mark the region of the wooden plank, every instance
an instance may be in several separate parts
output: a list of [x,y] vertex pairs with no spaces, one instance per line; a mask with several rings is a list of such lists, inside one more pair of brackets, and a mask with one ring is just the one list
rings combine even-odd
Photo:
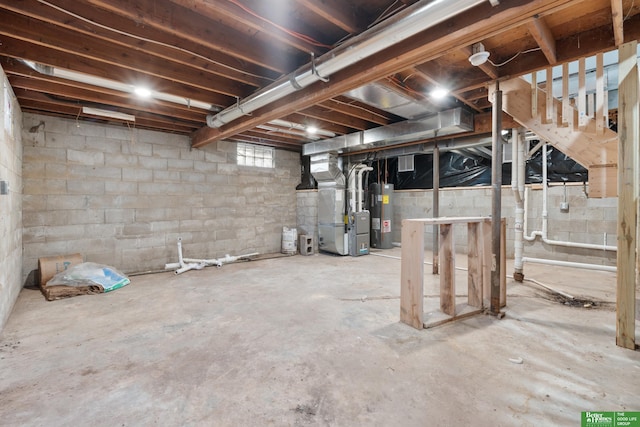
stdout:
[[444,324],[474,316],[475,315],[483,313],[484,312],[483,308],[478,310],[472,310],[466,311],[454,317],[447,317],[433,321],[425,322],[423,326],[426,329],[428,329],[443,325]]
[[482,224],[482,247],[483,245],[482,257],[483,273],[482,271],[483,281],[483,303],[484,307],[490,307],[491,283],[492,260],[491,235],[491,219],[486,219]]
[[545,123],[555,123],[554,107],[553,86],[553,69],[550,67],[546,69],[546,93],[545,112],[546,110],[545,119]]
[[424,260],[424,223],[417,221],[408,221],[404,220],[402,224],[401,240],[402,244],[401,257],[401,310],[400,317],[401,321],[417,329],[422,329],[424,320],[423,296]]
[[616,47],[624,43],[624,25],[623,27],[624,17],[623,4],[622,0],[611,0],[611,7],[613,28],[614,38]]
[[537,73],[535,70],[531,75],[531,117],[535,120],[538,115],[538,94],[537,77]]
[[640,134],[638,89],[637,41],[620,45],[619,52],[619,97],[618,128],[619,141],[618,160],[618,194],[617,263],[616,320],[616,345],[635,350],[635,324],[636,264],[637,259],[636,249],[638,205],[636,183],[639,172],[636,159],[639,150],[638,141]]
[[468,304],[471,306],[481,308],[483,307],[482,294],[483,287],[482,266],[482,237],[480,233],[480,223],[469,223],[468,226],[468,297]]
[[556,41],[549,27],[541,17],[534,17],[529,26],[530,32],[533,37],[545,56],[550,65],[554,65],[557,61],[556,56]]
[[451,316],[455,316],[455,246],[453,228],[453,224],[440,224],[440,256],[441,260],[440,283],[440,308],[442,312]]
[[588,122],[587,108],[586,89],[586,65],[585,58],[580,58],[578,61],[579,66],[578,75],[578,98],[577,102],[578,110],[578,126],[580,130],[584,130]]
[[562,66],[562,126],[571,126],[573,121],[573,109],[571,106],[569,96],[569,64],[565,62]]
[[603,53],[596,54],[596,84],[595,103],[596,101],[595,109],[596,131],[597,135],[603,135],[605,123],[604,108],[605,97],[604,88],[604,66]]

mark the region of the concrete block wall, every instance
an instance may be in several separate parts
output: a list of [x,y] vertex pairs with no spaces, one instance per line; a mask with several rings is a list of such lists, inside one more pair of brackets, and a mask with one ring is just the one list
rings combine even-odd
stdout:
[[43,120],[44,124],[36,133],[24,132],[24,192],[23,207],[24,229],[24,250],[23,277],[36,268],[39,257],[81,252],[86,260],[114,266],[127,273],[162,269],[166,262],[177,262],[177,238],[181,238],[185,257],[209,258],[255,252],[268,253],[281,251],[282,226],[294,227],[296,223],[296,186],[300,181],[299,153],[276,150],[274,169],[237,166],[235,143],[221,142],[191,151],[188,137],[100,124],[93,124],[25,113],[23,126],[26,130]]
[[[566,187],[569,212],[560,211],[560,205],[565,199],[563,187],[553,185],[548,190],[548,239],[587,243],[616,245],[617,211],[617,198],[597,199],[587,198],[581,185],[570,185]],[[472,188],[448,188],[440,190],[440,216],[491,216],[491,187],[474,187]],[[393,242],[400,242],[402,220],[408,218],[432,218],[432,190],[396,190],[393,198],[394,214],[392,224]],[[525,256],[606,265],[616,265],[616,252],[570,248],[545,244],[538,238],[532,242],[525,242]],[[515,201],[510,187],[505,186],[502,190],[502,215],[507,221],[506,246],[508,258],[512,258],[514,250],[514,237]],[[542,229],[542,190],[540,186],[528,186],[528,234]],[[317,219],[312,218],[314,211],[317,218],[317,193],[313,192],[298,193],[298,224],[317,223]],[[467,253],[467,233],[465,227],[454,227],[456,247],[460,253]],[[433,242],[432,227],[425,227],[425,247],[430,250]],[[300,208],[305,205],[313,206],[314,210]]]
[[314,238],[314,252],[318,252],[318,231],[317,227],[318,223],[317,219],[318,213],[318,197],[317,190],[299,190],[296,195],[297,197],[297,226],[298,234],[303,234],[312,235]]
[[14,304],[22,287],[22,163],[23,159],[21,139],[21,133],[22,113],[12,90],[2,68],[0,68],[0,181],[8,182],[8,194],[4,195],[0,194],[0,258],[1,262],[0,275],[0,331],[2,330],[10,314]]
[[[570,185],[566,187],[569,212],[560,211],[560,205],[565,199],[563,186],[553,186],[548,188],[548,239],[585,243],[605,244],[616,246],[617,212],[617,198],[598,199],[587,198],[581,185]],[[474,187],[472,188],[449,188],[440,190],[440,216],[489,216],[491,212],[491,187]],[[569,248],[542,243],[539,236],[534,242],[525,242],[525,256],[569,261],[608,265],[616,265],[616,253],[609,251]],[[409,218],[432,217],[432,190],[407,190],[394,192],[394,222],[393,233],[394,241],[400,241],[402,219]],[[529,186],[528,193],[527,234],[542,230],[542,190],[540,186]],[[511,188],[504,186],[502,192],[502,215],[507,220],[507,257],[513,257],[514,237],[515,202]],[[466,230],[457,230],[455,236],[457,248],[462,252],[466,252]],[[432,227],[427,227],[425,235],[425,247],[431,249],[433,240]]]

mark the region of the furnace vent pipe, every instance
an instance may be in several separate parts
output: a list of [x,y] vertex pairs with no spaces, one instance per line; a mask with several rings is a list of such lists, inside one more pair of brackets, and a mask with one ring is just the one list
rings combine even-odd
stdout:
[[431,1],[423,0],[395,16],[371,28],[321,56],[304,66],[230,107],[214,115],[207,116],[207,126],[214,128],[218,128],[254,111],[321,80],[326,81],[333,74],[349,66],[384,50],[471,8],[488,0],[437,0]]

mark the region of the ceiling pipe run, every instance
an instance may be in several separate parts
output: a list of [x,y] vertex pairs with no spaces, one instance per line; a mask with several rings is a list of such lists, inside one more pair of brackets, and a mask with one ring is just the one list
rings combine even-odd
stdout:
[[[333,74],[351,65],[371,56],[484,2],[488,0],[423,0],[395,16],[369,29],[316,59],[304,66],[230,107],[214,115],[207,116],[207,126],[214,128],[218,128],[254,111],[321,80],[326,81]],[[495,5],[497,0],[492,0],[491,4]]]

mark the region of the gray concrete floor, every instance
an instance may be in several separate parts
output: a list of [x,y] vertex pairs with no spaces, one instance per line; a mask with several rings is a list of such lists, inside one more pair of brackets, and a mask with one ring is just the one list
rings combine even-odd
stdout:
[[[553,267],[527,266],[525,275],[578,296],[606,302],[593,308],[571,307],[555,301],[533,284],[517,284],[509,280],[507,316],[501,320],[482,315],[421,332],[399,323],[399,260],[373,255],[357,258],[316,255],[271,259],[189,272],[179,276],[168,273],[132,277],[132,284],[115,292],[47,302],[37,290],[23,290],[0,340],[0,424],[4,426],[137,426],[141,425],[292,426],[455,426],[577,426],[582,410],[640,411],[640,353],[615,346],[615,274]],[[437,307],[437,279],[426,273],[426,311]],[[458,294],[466,293],[465,272],[459,272]],[[399,257],[399,249],[380,252]],[[509,361],[521,357],[522,365]]]

